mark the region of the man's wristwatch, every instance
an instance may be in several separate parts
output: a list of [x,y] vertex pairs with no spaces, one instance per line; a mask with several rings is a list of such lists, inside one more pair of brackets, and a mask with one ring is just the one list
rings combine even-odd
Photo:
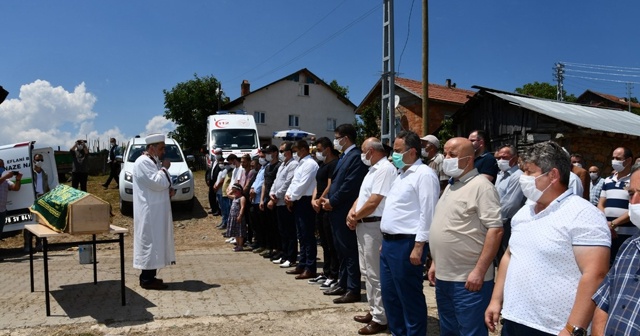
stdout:
[[587,336],[587,332],[586,329],[580,327],[574,326],[568,323],[567,323],[565,327],[566,330],[573,336]]

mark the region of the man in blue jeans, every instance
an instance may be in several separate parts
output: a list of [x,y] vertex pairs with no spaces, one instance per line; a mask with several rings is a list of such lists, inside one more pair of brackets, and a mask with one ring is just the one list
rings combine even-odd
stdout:
[[497,190],[489,180],[474,167],[474,148],[471,142],[464,138],[452,138],[444,145],[443,172],[451,178],[436,206],[431,228],[429,243],[433,260],[428,275],[430,281],[435,283],[441,335],[488,335],[488,329],[484,322],[484,312],[489,303],[493,289],[494,270],[493,261],[500,245],[503,232],[500,201]]

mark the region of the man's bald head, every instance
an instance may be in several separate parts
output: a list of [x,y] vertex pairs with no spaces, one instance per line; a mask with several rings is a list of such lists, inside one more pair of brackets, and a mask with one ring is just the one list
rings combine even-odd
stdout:
[[460,158],[468,156],[474,156],[474,148],[472,142],[465,138],[459,137],[448,140],[444,147],[444,155],[448,158]]

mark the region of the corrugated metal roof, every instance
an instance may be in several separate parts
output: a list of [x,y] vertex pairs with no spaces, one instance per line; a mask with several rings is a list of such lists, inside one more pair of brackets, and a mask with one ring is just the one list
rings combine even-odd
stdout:
[[613,109],[601,108],[561,102],[518,96],[495,92],[487,91],[488,93],[528,109],[565,122],[578,126],[595,130],[632,135],[636,136],[640,136],[640,116],[629,112]]

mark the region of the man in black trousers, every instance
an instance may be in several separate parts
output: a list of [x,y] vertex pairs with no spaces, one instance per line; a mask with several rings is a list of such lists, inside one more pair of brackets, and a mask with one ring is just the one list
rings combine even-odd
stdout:
[[214,151],[215,156],[211,158],[211,167],[206,171],[205,176],[205,181],[208,188],[208,198],[211,210],[211,214],[214,216],[218,216],[221,214],[219,205],[217,201],[216,195],[217,191],[214,187],[215,184],[221,169],[218,163],[218,158],[222,156],[222,149],[216,148]]

